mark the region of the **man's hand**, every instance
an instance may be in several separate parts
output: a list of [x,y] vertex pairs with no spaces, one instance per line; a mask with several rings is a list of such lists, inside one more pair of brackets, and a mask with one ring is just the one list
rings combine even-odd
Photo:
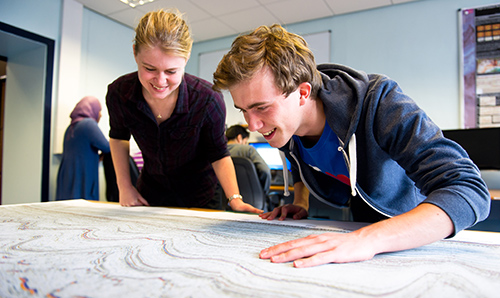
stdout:
[[247,212],[260,214],[264,211],[259,209],[258,209],[249,204],[245,203],[240,199],[234,199],[230,202],[230,206],[233,211],[243,212]]
[[319,235],[311,235],[307,237],[290,241],[262,250],[259,255],[261,259],[269,259],[275,263],[280,263],[292,261],[295,267],[308,267],[330,263],[341,263],[362,261],[372,259],[375,253],[373,246],[355,232],[345,234],[341,233],[327,233]]
[[423,203],[403,214],[371,224],[350,233],[327,233],[319,235],[313,235],[303,238],[290,241],[264,249],[260,253],[260,259],[269,259],[273,262],[279,263],[293,261],[295,267],[306,267],[329,263],[340,263],[364,261],[373,258],[377,253],[392,252],[410,249],[429,244],[442,239],[454,233],[454,226],[449,216],[440,208],[432,204]]
[[284,220],[288,215],[292,216],[293,219],[299,219],[306,218],[308,215],[308,211],[304,208],[300,206],[291,204],[287,204],[276,208],[273,211],[258,215],[263,219],[272,220],[279,216],[278,220]]

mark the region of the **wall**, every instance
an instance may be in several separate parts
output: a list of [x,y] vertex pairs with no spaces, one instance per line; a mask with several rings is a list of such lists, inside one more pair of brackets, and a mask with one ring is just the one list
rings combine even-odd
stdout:
[[41,1],[37,0],[24,0],[8,1],[2,0],[0,3],[0,21],[22,29],[51,39],[58,40],[59,34],[61,7],[61,0],[45,0]]
[[[457,9],[492,4],[496,2],[489,0],[421,0],[414,2],[361,12],[321,19],[287,26],[290,31],[300,34],[305,34],[331,30],[331,57],[334,62],[348,65],[362,70],[387,74],[400,83],[404,91],[413,97],[438,125],[445,129],[460,128],[458,25]],[[91,93],[104,101],[106,86],[115,78],[122,74],[136,69],[131,50],[133,30],[108,19],[87,9],[83,9],[80,67],[80,81],[76,98],[61,98],[53,91],[53,119],[57,119],[58,105],[68,100],[72,102]],[[0,1],[0,21],[43,36],[56,41],[54,91],[58,87],[59,52],[62,21],[62,0],[18,0],[14,1]],[[229,48],[235,36],[223,38],[194,44],[192,55],[186,70],[191,73],[198,74],[198,54],[206,52],[215,51]],[[58,160],[56,155],[50,170],[51,198],[55,187],[55,175],[57,174]],[[107,113],[104,109],[100,127],[107,136]],[[60,122],[53,125],[53,135],[59,130],[64,130],[68,123]],[[28,147],[13,153],[22,157],[32,153]],[[25,172],[21,172],[14,177],[21,181]],[[35,123],[29,127],[36,127]]]
[[117,78],[122,75],[137,70],[137,66],[134,59],[132,47],[133,39],[135,35],[134,30],[102,16],[88,9],[84,9],[83,18],[82,50],[79,94],[80,98],[86,95],[93,95],[100,99],[103,108],[101,121],[99,122],[99,126],[107,138],[109,131],[109,118],[105,102],[105,96],[107,92],[107,86]]
[[[42,44],[13,35],[2,35],[2,53],[8,58],[7,71],[5,113],[5,127],[3,155],[2,182],[2,203],[6,204],[36,202],[41,200],[43,123],[46,56],[46,47]],[[0,1],[0,21],[21,29],[56,41],[59,33],[59,17],[61,9],[61,0],[31,1]],[[42,21],[39,16],[45,16]],[[30,7],[29,11],[26,7]]]
[[[54,82],[52,104],[52,144],[51,150],[54,154],[51,159],[50,174],[49,199],[54,199],[57,173],[59,165],[62,140],[57,136],[63,133],[69,123],[69,113],[80,98],[90,94],[97,96],[103,104],[103,118],[99,125],[106,136],[109,129],[107,114],[104,102],[107,85],[115,78],[136,68],[131,49],[133,34],[133,30],[86,9],[79,9],[75,0],[17,0],[15,1],[0,1],[0,21],[27,31],[55,40]],[[8,162],[4,167],[12,168],[8,180],[3,183],[11,186],[3,190],[3,198],[12,198],[6,203],[23,203],[25,199],[40,201],[40,179],[31,180],[30,175],[40,175],[41,160],[39,140],[32,134],[41,129],[39,118],[23,117],[22,112],[10,113],[10,118],[19,121],[25,121],[21,124],[6,125],[6,138],[10,136],[15,138],[26,137],[32,139],[29,144],[14,146],[14,149],[4,153],[9,155],[8,159],[13,161],[23,159],[28,162],[28,166]],[[60,52],[63,29],[71,31],[76,26],[81,28],[81,39],[71,41],[71,46],[65,50],[65,54],[71,51],[69,55],[61,55],[71,60],[63,64],[66,68],[60,78],[59,71]],[[19,78],[19,86],[29,83],[35,86],[34,81],[27,79],[29,75]],[[39,106],[42,101],[28,103],[28,109],[38,109],[39,114],[42,110]],[[69,2],[70,8],[66,7],[66,21],[63,28],[63,2]],[[67,65],[78,60],[79,74],[75,68],[67,70]],[[75,51],[75,42],[81,50]],[[14,59],[8,61],[14,66]],[[101,180],[101,189],[105,186]],[[69,97],[63,94],[74,94]],[[18,195],[28,191],[26,195]],[[75,20],[81,20],[79,25]],[[27,90],[23,87],[17,90]],[[32,65],[39,63],[35,60]],[[11,127],[12,131],[7,131]]]
[[21,50],[9,52],[6,70],[7,78],[5,92],[3,149],[2,182],[2,204],[24,203],[39,202],[41,197],[42,152],[43,138],[43,112],[45,83],[43,79],[45,73],[46,57],[47,50],[46,46],[19,38],[18,44],[13,48]]
[[[107,86],[117,78],[122,75],[136,70],[137,66],[134,59],[132,47],[132,42],[135,35],[133,30],[118,23],[102,16],[88,9],[84,9],[83,14],[82,26],[83,30],[82,34],[80,75],[79,98],[88,95],[93,95],[100,99],[102,106],[102,117],[99,123],[99,127],[107,139],[109,131],[109,116],[105,102],[105,98],[107,91]],[[105,200],[105,195],[106,183],[102,166],[100,162],[99,172],[100,176],[99,182],[100,192],[100,200]],[[131,152],[137,152],[138,148],[132,138],[131,145]]]
[[[415,100],[442,129],[461,128],[459,89],[459,52],[458,9],[497,3],[490,0],[421,0],[372,10],[320,19],[287,26],[290,31],[299,34],[305,34],[331,30],[331,55],[332,62],[343,64],[368,72],[383,73],[398,81],[404,92],[412,96]],[[229,48],[235,36],[198,43],[193,46],[192,58],[188,64],[187,71],[196,74],[198,73],[198,55],[201,53]],[[237,111],[227,108],[231,112]]]

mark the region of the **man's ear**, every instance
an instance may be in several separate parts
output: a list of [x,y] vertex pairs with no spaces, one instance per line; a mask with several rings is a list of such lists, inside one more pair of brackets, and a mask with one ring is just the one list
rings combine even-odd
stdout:
[[310,83],[306,82],[304,82],[300,84],[298,88],[300,96],[300,104],[303,105],[305,104],[306,100],[310,99],[312,87]]

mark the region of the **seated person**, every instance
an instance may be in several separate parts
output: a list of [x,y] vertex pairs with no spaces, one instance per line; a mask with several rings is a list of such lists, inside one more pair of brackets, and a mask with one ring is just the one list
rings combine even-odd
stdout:
[[240,125],[233,125],[226,130],[226,136],[228,140],[228,149],[232,157],[245,157],[251,160],[254,164],[261,184],[264,191],[267,195],[269,192],[271,180],[271,173],[270,169],[263,159],[259,154],[256,149],[248,144],[248,140],[250,134],[247,129]]

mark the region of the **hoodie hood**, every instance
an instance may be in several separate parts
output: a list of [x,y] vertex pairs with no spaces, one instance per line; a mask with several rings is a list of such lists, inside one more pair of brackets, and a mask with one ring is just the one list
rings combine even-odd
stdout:
[[[317,67],[322,76],[324,86],[320,90],[317,95],[318,99],[325,98],[329,98],[329,101],[324,101],[324,109],[329,126],[335,131],[338,136],[343,142],[343,148],[345,149],[356,130],[360,120],[362,108],[369,84],[369,79],[367,74],[339,64],[322,64]],[[348,111],[340,115],[334,112],[335,110]]]
[[[317,96],[319,101],[324,97],[334,100],[326,101],[322,100],[324,104],[324,109],[328,124],[337,134],[340,140],[341,146],[338,150],[343,152],[348,168],[352,196],[356,196],[357,168],[357,160],[355,132],[359,123],[361,115],[362,107],[369,83],[369,79],[367,74],[342,65],[334,64],[322,64],[317,67],[322,77],[324,87],[320,89]],[[283,164],[283,177],[288,178],[288,174],[286,167],[285,154],[280,151]],[[288,179],[285,179],[285,196],[288,196]],[[338,109],[349,112],[341,114],[333,112]],[[293,139],[287,145],[292,152]]]

